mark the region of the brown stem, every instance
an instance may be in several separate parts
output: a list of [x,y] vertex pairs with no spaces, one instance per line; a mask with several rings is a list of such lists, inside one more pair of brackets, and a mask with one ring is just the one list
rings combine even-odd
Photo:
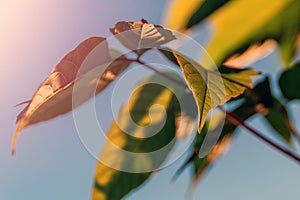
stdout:
[[175,78],[166,74],[165,73],[160,71],[149,65],[139,60],[135,61],[140,64],[145,66],[147,68],[155,72],[163,77],[166,77],[164,78],[168,79],[173,82],[185,88],[187,88],[186,84],[178,79]]
[[281,152],[298,163],[299,165],[300,163],[300,157],[296,155],[290,151],[286,149],[275,143],[268,138],[263,135],[253,128],[247,125],[244,120],[243,120],[239,117],[233,113],[225,111],[221,106],[219,106],[220,110],[221,110],[226,114],[226,118],[230,121],[237,126],[241,126],[248,130],[248,131],[257,137]]
[[116,59],[119,61],[136,62],[153,71],[163,77],[181,86],[185,88],[187,88],[187,85],[183,82],[178,79],[175,78],[158,70],[142,61],[138,58],[137,59],[121,58]]

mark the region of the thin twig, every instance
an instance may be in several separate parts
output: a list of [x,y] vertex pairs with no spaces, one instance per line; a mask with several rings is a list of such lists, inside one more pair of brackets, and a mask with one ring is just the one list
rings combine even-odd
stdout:
[[123,58],[119,58],[116,60],[120,61],[135,62],[140,64],[156,73],[161,76],[181,86],[185,88],[188,88],[186,84],[178,79],[175,78],[165,73],[158,70],[142,61],[139,58],[135,59]]
[[287,156],[300,164],[300,157],[296,155],[290,151],[286,149],[275,143],[265,136],[253,128],[249,126],[245,123],[243,119],[240,118],[240,117],[233,113],[225,111],[221,106],[219,106],[220,110],[221,110],[226,114],[226,118],[230,121],[237,126],[241,125],[243,127],[249,131],[251,133],[257,137],[270,145],[274,148],[278,150]]
[[160,71],[149,65],[139,60],[135,61],[137,62],[142,65],[143,65],[147,68],[155,72],[163,77],[166,77],[164,78],[168,79],[173,82],[185,88],[187,88],[187,85],[183,82],[178,79],[175,78],[165,73]]

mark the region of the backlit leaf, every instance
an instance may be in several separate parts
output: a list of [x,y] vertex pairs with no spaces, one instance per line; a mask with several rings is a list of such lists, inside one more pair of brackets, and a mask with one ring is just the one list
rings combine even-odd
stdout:
[[87,88],[95,87],[96,89],[95,94],[99,93],[113,81],[115,77],[127,68],[130,63],[116,61],[110,64],[100,78],[95,75],[97,75],[96,71],[104,70],[106,66],[102,68],[101,64],[109,62],[112,60],[105,38],[97,37],[92,37],[82,42],[72,51],[65,56],[55,67],[47,78],[36,91],[26,106],[17,117],[17,129],[13,136],[12,147],[12,153],[14,151],[17,138],[21,130],[26,127],[40,122],[49,120],[57,116],[70,112],[73,108],[72,101],[73,87],[75,83],[81,86],[77,92],[82,93],[80,100],[76,102],[75,108],[91,98],[91,94],[86,93]]
[[208,43],[207,50],[209,54],[218,66],[227,58],[234,53],[244,51],[248,46],[257,42],[261,42],[269,38],[274,39],[278,42],[282,51],[282,55],[284,62],[288,65],[292,60],[295,54],[297,48],[296,41],[297,35],[300,29],[300,1],[296,0],[288,0],[274,1],[270,2],[269,0],[244,0],[240,1],[231,1],[219,9],[208,18],[214,29],[214,34],[210,42]]
[[170,3],[167,8],[165,17],[164,21],[167,27],[178,30],[182,30],[188,28],[189,28],[199,23],[214,12],[216,10],[220,7],[227,3],[230,0],[192,0],[187,3],[186,0],[171,0]]
[[204,124],[206,117],[210,110],[216,107],[225,103],[232,98],[238,96],[244,92],[248,88],[252,88],[252,83],[251,76],[259,75],[255,70],[247,69],[231,69],[224,67],[221,68],[221,73],[214,71],[210,71],[206,70],[192,61],[189,60],[178,54],[175,54],[184,74],[186,81],[192,92],[197,103],[198,109],[199,124],[198,128],[198,132],[200,132]]
[[166,43],[175,39],[175,37],[171,31],[163,28],[162,26],[141,22],[128,22],[122,21],[115,24],[115,27],[110,29],[111,33],[113,33],[115,36],[124,46],[133,51],[158,47],[161,45]]
[[[148,179],[152,172],[158,169],[172,148],[176,141],[175,134],[176,129],[175,124],[175,117],[174,106],[178,103],[172,91],[178,91],[180,96],[184,94],[184,88],[180,87],[173,83],[158,75],[154,75],[139,85],[133,93],[129,101],[123,106],[118,115],[116,121],[113,122],[107,134],[107,140],[100,156],[100,161],[97,166],[95,178],[95,183],[92,195],[92,200],[118,200],[131,191],[139,186]],[[162,84],[153,84],[153,82],[164,83]],[[170,85],[167,87],[164,85]],[[159,105],[157,108],[155,105]]]
[[172,0],[167,7],[166,11],[165,9],[166,14],[165,16],[164,23],[168,28],[177,30],[181,30],[185,27],[193,13],[196,12],[197,8],[205,1],[203,0],[189,0],[188,3],[184,0]]
[[199,5],[199,6],[198,10],[194,13],[193,14],[186,25],[186,28],[189,28],[197,24],[213,13],[216,10],[228,2],[230,1],[228,0],[206,0],[202,3],[204,4]]
[[[300,0],[284,0],[271,2],[268,0],[242,0],[238,1],[220,0],[209,0],[205,1],[201,0],[190,1],[187,3],[183,0],[173,0],[167,8],[167,12],[165,22],[166,26],[173,29],[183,30],[199,23],[206,18],[213,30],[213,35],[207,47],[208,53],[218,66],[228,59],[235,55],[235,65],[239,60],[239,65],[246,66],[242,63],[252,63],[266,56],[273,49],[273,45],[266,49],[266,45],[260,46],[260,48],[256,48],[255,56],[249,55],[249,51],[246,58],[243,52],[253,45],[258,45],[268,39],[274,39],[279,43],[283,60],[288,67],[292,61],[298,48],[297,39],[300,29]],[[250,53],[254,53],[252,47]],[[256,59],[251,61],[248,59]],[[243,56],[237,59],[238,56]]]
[[226,65],[233,66],[241,66],[245,67],[249,66],[258,61],[268,56],[276,49],[277,45],[276,41],[272,39],[268,39],[262,43],[255,43],[251,44],[251,46],[245,50],[243,49],[239,52],[237,52],[226,59],[226,61],[222,64]]
[[[193,184],[197,183],[200,178],[207,172],[220,157],[225,151],[236,134],[235,133],[237,126],[232,124],[227,118],[224,125],[221,123],[214,128],[207,130],[213,126],[208,126],[209,121],[205,123],[204,127],[201,132],[202,133],[196,135],[195,141],[192,153],[185,163],[179,168],[174,177],[177,178],[184,169],[188,166],[192,164],[193,166]],[[265,80],[256,85],[253,90],[248,90],[243,94],[241,99],[243,102],[236,108],[231,112],[240,118],[245,121],[256,114],[261,112],[257,109],[258,105],[263,105],[266,113],[264,114],[268,114],[268,111],[273,110],[269,114],[273,115],[273,111],[275,112],[281,112],[280,116],[276,113],[275,116],[269,116],[272,118],[269,122],[277,132],[274,132],[283,137],[285,135],[286,140],[290,141],[290,133],[286,133],[287,129],[292,132],[292,127],[288,125],[289,121],[288,116],[286,110],[280,106],[276,102],[274,105],[274,98],[272,95],[270,90],[268,78],[265,79]],[[205,141],[206,142],[214,139],[215,132],[221,130],[222,130],[221,134],[216,144],[207,155],[203,157],[199,157],[199,153]],[[275,124],[277,119],[278,124]],[[277,126],[280,129],[276,129]]]

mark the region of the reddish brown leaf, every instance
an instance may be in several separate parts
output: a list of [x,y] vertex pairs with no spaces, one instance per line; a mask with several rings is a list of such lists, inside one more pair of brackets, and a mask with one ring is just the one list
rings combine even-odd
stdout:
[[[80,105],[92,97],[93,94],[88,94],[85,92],[87,88],[96,87],[96,94],[100,92],[114,80],[116,76],[126,69],[130,63],[127,62],[115,61],[111,63],[100,77],[92,77],[91,74],[98,74],[94,71],[100,67],[106,67],[102,64],[109,63],[112,59],[110,55],[106,39],[101,37],[92,37],[79,44],[74,50],[69,53],[57,64],[48,77],[35,92],[28,104],[20,113],[17,117],[17,124],[18,126],[14,134],[12,142],[12,153],[14,153],[15,146],[17,138],[21,130],[26,127],[43,121],[49,120],[55,117],[69,112],[74,108]],[[77,100],[75,107],[72,104],[72,96],[75,82],[76,84],[79,82],[81,86],[76,88],[81,95],[80,100]],[[104,70],[103,68],[99,70]]]

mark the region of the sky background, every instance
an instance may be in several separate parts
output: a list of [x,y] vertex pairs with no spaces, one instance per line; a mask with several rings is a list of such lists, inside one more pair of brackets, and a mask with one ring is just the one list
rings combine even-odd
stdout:
[[[16,116],[22,107],[13,108],[15,104],[29,99],[39,85],[49,74],[51,70],[65,54],[71,50],[81,41],[91,36],[110,36],[108,29],[118,21],[128,20],[139,21],[142,17],[152,23],[161,24],[166,1],[158,0],[127,0],[123,1],[117,0],[54,0],[50,1],[30,0],[0,0],[0,89],[2,93],[0,101],[0,199],[7,200],[82,200],[89,199],[92,186],[95,167],[97,161],[86,151],[77,134],[71,114],[25,129],[22,133],[17,145],[17,152],[14,157],[10,157],[10,143],[12,135],[16,127],[15,122]],[[219,199],[230,200],[240,199],[247,200],[253,199],[260,200],[271,199],[275,200],[299,198],[300,174],[299,166],[245,131],[239,131],[239,135],[227,153],[202,180],[198,186],[195,195],[195,199],[215,200]],[[170,185],[170,180],[175,171],[186,158],[183,157],[169,167],[155,174],[151,180],[143,187],[124,199],[133,200],[167,199],[184,200],[190,180],[189,170],[186,170],[174,185]],[[254,65],[265,73],[276,75],[280,69],[277,50],[267,59]],[[300,131],[300,104],[296,102],[288,106],[293,114],[293,120],[296,127]],[[271,131],[262,118],[258,117],[248,122],[255,124],[256,128],[270,136]],[[108,91],[98,96],[99,105],[103,106],[104,112],[110,101],[110,95]],[[104,126],[109,127],[110,119],[103,121]]]

